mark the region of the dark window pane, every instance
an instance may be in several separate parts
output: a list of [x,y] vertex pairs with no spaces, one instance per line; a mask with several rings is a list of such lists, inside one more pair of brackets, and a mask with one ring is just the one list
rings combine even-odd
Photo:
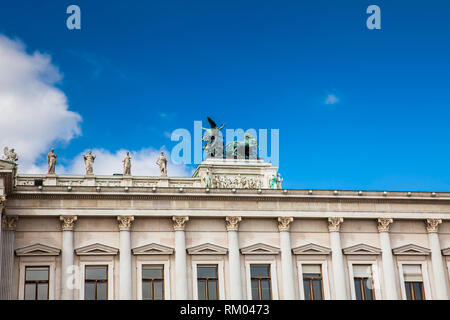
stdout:
[[30,284],[25,284],[25,294],[24,299],[27,300],[34,300],[36,299],[35,294],[35,288],[36,284],[32,283]]
[[254,300],[258,300],[260,299],[259,294],[259,281],[257,280],[252,280],[251,283],[252,295],[252,299]]
[[314,300],[322,300],[322,284],[321,280],[312,280],[313,284],[314,298]]
[[105,282],[97,282],[97,300],[107,300],[107,283]]
[[405,282],[405,286],[406,296],[407,300],[412,300],[412,283],[410,282]]
[[310,281],[308,280],[304,280],[303,282],[304,288],[305,301],[306,300],[312,300],[311,294]]
[[269,300],[271,299],[270,284],[270,280],[261,280],[261,291],[262,299],[265,300]]
[[48,300],[48,283],[39,283],[38,286],[38,291],[37,296],[38,294],[37,300]]
[[303,273],[303,278],[305,279],[316,278],[320,278],[321,276],[321,274],[319,273]]
[[198,299],[201,300],[206,300],[206,280],[198,280]]
[[85,300],[95,300],[95,282],[86,282],[85,285]]
[[33,268],[27,267],[26,270],[26,281],[38,281],[36,280],[43,281],[48,281],[48,267],[31,267]]
[[270,275],[270,266],[268,265],[251,265],[251,277],[269,277]]
[[218,300],[218,294],[217,281],[215,280],[209,280],[208,283],[208,290],[209,300]]
[[200,278],[217,278],[217,266],[198,266],[197,269],[197,277]]
[[422,287],[423,283],[421,282],[413,282],[412,284],[414,287],[415,300],[424,300],[424,298],[422,292]]
[[364,288],[365,300],[373,300],[373,295],[372,284],[371,279],[364,279]]
[[106,280],[107,278],[107,266],[86,266],[85,273],[85,279],[86,279],[101,280],[99,279]]
[[143,281],[142,286],[142,299],[145,300],[150,300],[152,299],[151,294],[151,282],[149,281]]
[[142,278],[145,279],[163,279],[163,266],[143,266],[142,271]]
[[355,279],[354,282],[355,288],[355,292],[356,300],[362,300],[361,282],[363,280]]
[[154,281],[154,300],[163,300],[163,281]]

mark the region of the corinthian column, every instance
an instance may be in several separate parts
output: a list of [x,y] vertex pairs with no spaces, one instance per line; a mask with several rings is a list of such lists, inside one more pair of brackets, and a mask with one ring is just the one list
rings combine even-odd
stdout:
[[378,228],[380,239],[382,254],[382,260],[384,280],[385,294],[386,294],[385,299],[390,300],[398,300],[399,298],[397,287],[397,282],[395,272],[395,267],[390,241],[390,233],[389,235],[390,224],[394,222],[392,218],[378,218]]
[[73,274],[74,270],[74,225],[77,220],[77,216],[60,216],[61,225],[62,229],[62,250],[61,254],[62,258],[61,275],[61,300],[73,300],[74,298],[75,279]]
[[233,300],[243,300],[242,286],[241,269],[240,263],[239,240],[238,230],[239,222],[243,219],[238,216],[231,216],[226,218],[226,226],[228,239],[229,257],[229,265],[230,287],[230,298]]
[[278,226],[280,239],[281,257],[282,272],[283,288],[283,300],[291,300],[295,299],[294,274],[292,258],[291,245],[289,228],[292,221],[293,221],[293,217],[278,217]]
[[449,299],[447,288],[448,279],[446,278],[444,268],[439,238],[438,233],[438,226],[442,223],[442,219],[426,219],[426,228],[428,233],[429,241],[429,245],[431,250],[431,254],[432,266],[434,278],[435,285],[436,299],[445,300]]
[[184,300],[188,299],[187,278],[186,254],[185,233],[185,229],[186,223],[190,218],[186,216],[173,216],[173,226],[175,233],[175,266],[176,272],[175,276],[176,280],[176,300]]
[[333,272],[335,295],[335,299],[340,300],[347,300],[347,289],[345,271],[342,250],[340,238],[340,227],[344,220],[343,218],[339,217],[333,217],[328,219],[328,225],[330,237],[331,246],[332,254],[332,260]]
[[119,290],[120,294],[119,295],[120,300],[132,300],[132,276],[131,272],[132,268],[131,257],[131,232],[130,232],[132,221],[134,220],[134,216],[119,216],[117,217],[120,233],[120,268],[119,281],[120,285]]
[[1,242],[2,250],[1,273],[0,298],[2,300],[12,300],[13,285],[14,251],[14,241],[15,233],[18,217],[16,216],[3,216],[2,219],[2,244]]

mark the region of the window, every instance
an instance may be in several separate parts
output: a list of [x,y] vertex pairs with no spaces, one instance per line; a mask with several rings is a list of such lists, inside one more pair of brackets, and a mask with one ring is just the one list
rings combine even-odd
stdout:
[[314,265],[306,264],[302,266],[303,283],[304,289],[304,294],[305,300],[323,300],[323,296],[324,296],[323,292],[322,277],[321,265]]
[[421,265],[408,265],[404,264],[403,267],[403,274],[406,296],[406,300],[425,300],[424,288],[423,285]]
[[164,300],[164,265],[142,265],[142,300]]
[[197,275],[198,297],[199,300],[218,300],[218,280],[217,265],[197,265]]
[[108,300],[108,266],[100,265],[93,266],[85,266],[85,300]]
[[25,289],[24,300],[49,300],[49,266],[44,267],[26,267],[25,274]]
[[250,265],[251,282],[252,298],[254,300],[271,300],[272,298],[271,288],[270,265]]
[[375,300],[375,295],[372,273],[372,265],[353,265],[353,275],[355,290],[355,296],[356,300]]

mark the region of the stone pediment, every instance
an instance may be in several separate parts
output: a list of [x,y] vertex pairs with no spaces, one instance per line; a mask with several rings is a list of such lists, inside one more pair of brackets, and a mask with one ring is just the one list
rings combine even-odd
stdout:
[[36,244],[35,244],[20,248],[16,249],[15,252],[17,256],[57,256],[60,254],[61,250],[57,248],[38,243]]
[[326,255],[330,254],[331,250],[331,249],[312,243],[309,244],[297,247],[292,249],[292,251],[294,255]]
[[431,251],[427,248],[412,244],[408,244],[397,248],[394,248],[393,251],[394,255],[429,255]]
[[132,249],[133,254],[138,255],[169,255],[173,254],[174,249],[169,247],[154,243],[138,247]]
[[347,255],[378,255],[381,253],[381,249],[365,244],[360,244],[349,247],[343,249],[343,253]]
[[205,243],[197,246],[191,247],[187,249],[188,254],[195,255],[223,255],[227,254],[228,249],[214,244],[209,243]]
[[248,255],[255,254],[255,255],[259,254],[274,255],[279,254],[280,250],[279,248],[268,245],[262,243],[258,243],[253,245],[246,247],[240,249],[242,254],[246,254]]
[[449,256],[450,254],[450,247],[447,248],[443,249],[442,250],[442,255],[447,256]]
[[76,254],[79,255],[115,255],[120,251],[116,248],[105,245],[99,243],[95,243],[93,244],[75,249]]

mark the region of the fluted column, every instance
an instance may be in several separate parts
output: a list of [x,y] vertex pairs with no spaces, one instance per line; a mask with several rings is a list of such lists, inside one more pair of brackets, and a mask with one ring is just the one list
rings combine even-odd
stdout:
[[395,266],[391,247],[389,231],[390,224],[394,222],[392,218],[378,218],[378,230],[380,239],[382,254],[383,275],[385,291],[385,300],[398,300],[399,296],[397,288],[397,282],[395,272]]
[[75,223],[77,220],[77,216],[60,216],[61,225],[62,229],[62,250],[61,255],[62,259],[61,272],[61,300],[73,300],[74,298],[75,279],[74,276],[74,227]]
[[120,258],[119,293],[120,291],[119,298],[121,300],[132,300],[132,271],[131,254],[131,225],[134,218],[133,216],[119,216],[117,217],[120,233]]
[[340,238],[340,227],[344,220],[343,218],[339,217],[328,218],[328,224],[332,254],[332,265],[334,282],[335,296],[336,300],[344,300],[348,299],[347,294],[347,289],[345,272],[344,263]]
[[229,259],[229,266],[230,288],[230,298],[233,300],[243,300],[243,293],[240,261],[239,240],[238,230],[239,222],[243,219],[238,216],[233,216],[231,217],[226,217],[226,226],[228,239]]
[[0,298],[2,300],[11,300],[15,298],[12,295],[13,290],[12,285],[13,287],[14,249],[14,241],[15,233],[18,217],[16,216],[2,216],[2,244],[1,242],[2,250],[1,273]]
[[438,226],[442,223],[442,219],[426,219],[426,228],[428,233],[430,250],[431,250],[431,256],[435,290],[436,294],[436,299],[445,300],[449,299],[447,287],[448,280],[445,275],[445,274],[439,238],[438,233]]
[[294,273],[292,257],[291,245],[289,228],[292,221],[293,221],[293,217],[278,217],[278,226],[280,239],[281,257],[282,274],[283,286],[283,300],[291,300],[295,299]]
[[185,233],[185,229],[186,223],[190,218],[186,216],[173,216],[173,226],[175,233],[175,267],[176,289],[176,293],[175,298],[178,300],[184,300],[188,299],[187,275],[186,254]]

